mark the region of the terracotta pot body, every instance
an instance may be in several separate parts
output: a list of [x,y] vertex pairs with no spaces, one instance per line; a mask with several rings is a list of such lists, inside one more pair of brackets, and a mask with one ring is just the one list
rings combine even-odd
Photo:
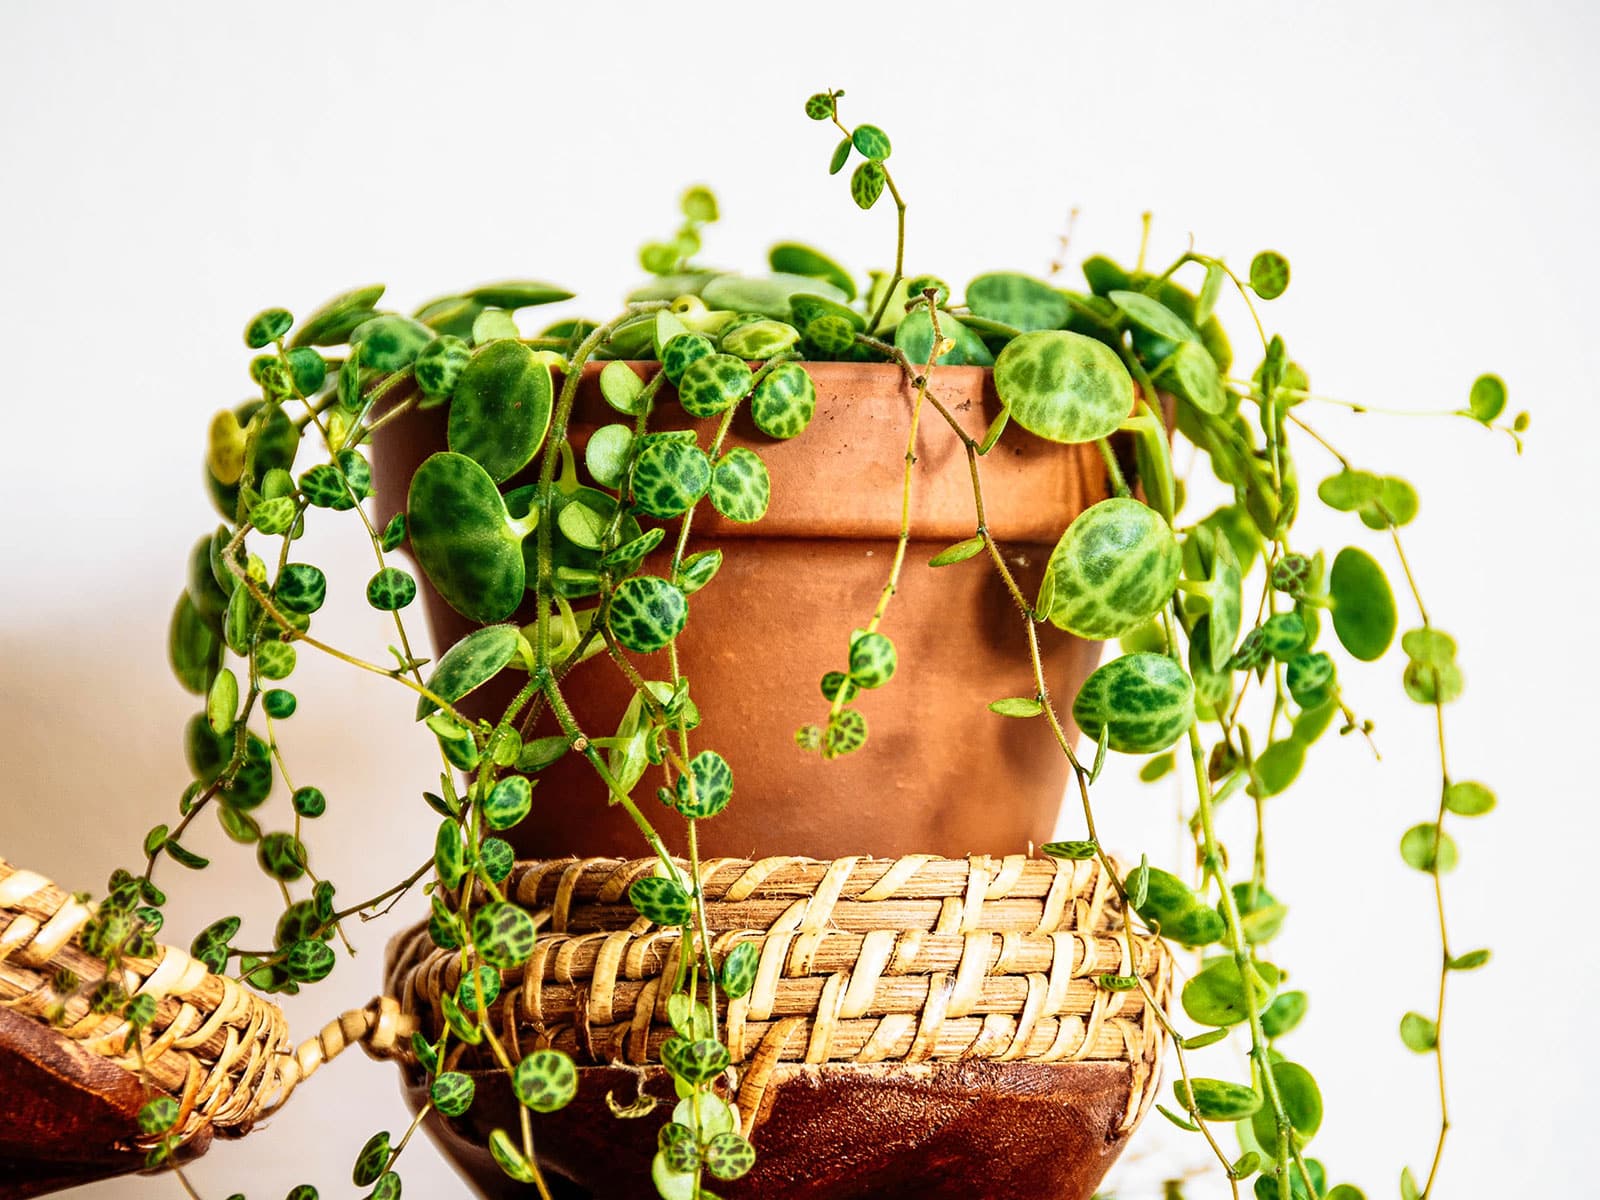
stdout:
[[[704,502],[694,518],[690,549],[725,548],[719,576],[690,599],[690,620],[679,640],[680,662],[705,721],[702,741],[723,753],[735,770],[735,804],[700,831],[703,855],[1013,854],[1050,837],[1069,768],[1039,724],[994,716],[984,706],[998,697],[1034,694],[1025,626],[990,562],[985,558],[934,570],[927,559],[977,528],[966,450],[931,406],[924,405],[916,449],[909,543],[899,589],[880,628],[898,644],[900,669],[888,685],[857,700],[871,731],[866,748],[829,763],[795,745],[796,729],[826,719],[820,677],[846,665],[850,632],[868,621],[888,579],[899,533],[903,473],[914,393],[896,365],[807,364],[817,389],[817,414],[804,434],[786,443],[763,436],[741,411],[728,442],[757,450],[771,473],[772,502],[765,518],[750,526],[726,521]],[[987,518],[1026,597],[1033,598],[1053,544],[1077,513],[1106,494],[1104,469],[1093,446],[1055,446],[1015,428],[981,464]],[[578,755],[570,754],[543,772],[534,813],[511,835],[520,856],[631,855],[641,848],[637,832]],[[408,412],[380,431],[374,461],[380,520],[403,508],[410,476],[425,457],[446,447],[445,411]],[[614,733],[632,690],[605,656],[576,667],[563,684],[580,727],[593,737]],[[937,371],[935,393],[971,435],[980,437],[1000,409],[989,370],[956,366]],[[1039,632],[1047,680],[1059,697],[1070,698],[1097,660],[1098,647],[1041,625]],[[586,368],[570,430],[579,450],[597,427],[622,419],[600,398],[597,365]],[[436,647],[447,647],[474,628],[420,579]],[[509,676],[469,699],[470,712],[498,715],[518,684]],[[652,428],[693,426],[664,386]],[[637,660],[646,678],[669,677],[665,652]],[[643,569],[666,574],[671,537]],[[651,773],[637,794],[651,797],[661,780]],[[536,619],[531,603],[513,618],[523,624]],[[535,481],[533,466],[505,487]],[[674,822],[665,822],[669,844],[682,838]],[[546,715],[537,734],[559,732]]]
[[[896,1064],[781,1067],[774,1076],[771,1114],[752,1131],[759,1153],[753,1172],[737,1182],[706,1181],[713,1191],[732,1200],[1087,1200],[1121,1151],[1128,1135],[1118,1132],[1129,1097],[1131,1069],[1126,1063],[1086,1062],[1056,1064],[973,1062],[915,1066]],[[666,1106],[637,1121],[618,1121],[606,1103],[607,1092],[624,1104],[640,1093],[638,1072],[596,1066],[580,1070],[580,1096],[564,1110],[536,1118],[536,1149],[557,1200],[631,1200],[650,1193],[650,1165]],[[489,1198],[522,1198],[534,1191],[505,1177],[484,1148],[493,1128],[517,1128],[517,1106],[502,1073],[480,1073],[475,1105],[461,1122],[427,1118],[431,1134]],[[673,1084],[658,1067],[645,1075],[642,1089],[670,1107]],[[407,1098],[414,1110],[426,1101],[426,1087],[408,1079]]]

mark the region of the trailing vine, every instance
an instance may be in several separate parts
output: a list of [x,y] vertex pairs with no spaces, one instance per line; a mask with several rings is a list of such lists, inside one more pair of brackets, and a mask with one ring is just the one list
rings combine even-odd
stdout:
[[[893,684],[899,651],[883,629],[910,549],[918,438],[925,422],[958,440],[970,471],[974,532],[930,560],[940,570],[987,558],[1025,629],[1035,692],[991,702],[996,717],[1038,721],[1069,763],[1085,836],[1040,847],[1054,858],[1098,859],[1140,921],[1195,964],[1175,1011],[1159,1014],[1176,1041],[1179,1076],[1165,1118],[1207,1141],[1234,1196],[1359,1198],[1305,1151],[1324,1118],[1316,1077],[1280,1048],[1309,1005],[1267,953],[1289,910],[1270,887],[1266,803],[1289,789],[1327,730],[1372,735],[1343,690],[1333,647],[1361,663],[1383,659],[1398,633],[1397,604],[1382,565],[1358,546],[1332,554],[1297,544],[1298,446],[1307,438],[1339,466],[1314,494],[1387,538],[1421,622],[1400,637],[1405,693],[1434,711],[1442,789],[1400,844],[1403,862],[1431,878],[1441,948],[1437,997],[1400,1021],[1404,1044],[1435,1059],[1440,1124],[1424,1179],[1402,1173],[1402,1200],[1433,1196],[1449,1126],[1443,1037],[1449,977],[1485,965],[1489,951],[1453,952],[1442,880],[1459,858],[1445,823],[1489,812],[1494,793],[1453,776],[1445,750],[1445,707],[1463,691],[1454,641],[1433,624],[1401,543],[1419,500],[1406,481],[1359,470],[1304,415],[1323,401],[1256,308],[1289,286],[1288,260],[1267,250],[1240,277],[1221,258],[1189,250],[1158,274],[1090,257],[1081,291],[1008,271],[982,274],[955,296],[937,275],[905,276],[907,205],[887,165],[892,142],[880,127],[841,121],[838,90],[809,98],[806,115],[843,133],[829,164],[864,211],[888,193],[896,209],[895,264],[858,296],[855,276],[810,246],[778,243],[765,278],[702,270],[694,263],[718,205],[703,186],[684,193],[678,232],[640,251],[649,280],[610,321],[561,320],[527,336],[519,315],[572,294],[542,282],[515,281],[469,289],[403,314],[381,308],[381,285],[347,291],[299,322],[281,307],[257,313],[244,331],[257,398],[216,415],[207,432],[207,481],[223,524],[196,542],[169,634],[175,674],[205,705],[184,730],[191,782],[174,821],[149,831],[138,868],[116,871],[82,942],[108,965],[101,981],[61,980],[61,1019],[75,1002],[124,1015],[137,1048],[154,1003],[119,993],[114,967],[153,952],[166,899],[157,870],[209,866],[183,839],[206,812],[254,855],[284,903],[269,946],[242,941],[242,917],[224,914],[192,939],[193,955],[266,993],[292,993],[334,970],[345,921],[379,916],[415,887],[427,892],[432,941],[459,956],[460,976],[440,1038],[414,1037],[410,1051],[429,1081],[429,1102],[399,1139],[377,1130],[354,1157],[351,1180],[379,1200],[400,1195],[399,1157],[426,1113],[460,1118],[476,1100],[472,1069],[502,1070],[520,1105],[515,1128],[495,1129],[488,1147],[505,1174],[549,1196],[536,1153],[537,1118],[574,1099],[578,1068],[556,1048],[513,1057],[489,1018],[505,973],[526,964],[538,939],[532,918],[504,891],[515,857],[505,835],[535,811],[539,773],[567,754],[582,755],[660,865],[628,893],[639,914],[681,936],[680,973],[667,1007],[674,1033],[660,1051],[678,1098],[660,1129],[652,1181],[664,1200],[692,1200],[751,1169],[756,1149],[740,1134],[721,1016],[755,982],[755,945],[714,954],[700,883],[699,825],[731,804],[735,766],[707,742],[679,646],[694,594],[715,581],[723,551],[690,547],[701,504],[736,523],[761,520],[772,486],[759,452],[726,443],[739,410],[772,442],[803,435],[818,405],[807,362],[896,363],[910,395],[896,550],[877,602],[820,683],[823,716],[795,737],[825,760],[870,749],[858,693]],[[424,861],[378,894],[345,905],[315,868],[307,837],[330,798],[291,774],[278,731],[302,709],[288,683],[302,650],[326,655],[403,688],[441,756],[438,781],[421,794],[441,822]],[[982,466],[995,446],[1022,438],[1098,446],[1112,493],[1062,530],[1036,597],[1025,595],[986,516]],[[1096,834],[1093,787],[1110,752],[1146,757],[1140,777],[1153,783],[1188,760],[1193,863],[1118,871]],[[294,557],[301,534],[341,512],[360,522],[376,565],[363,599],[393,626],[392,663],[372,663],[312,635],[329,589],[323,569]],[[404,511],[372,520],[371,439],[406,413],[448,406],[448,446],[415,470]],[[406,620],[420,584],[393,556],[404,547],[442,599],[480,627],[430,661],[417,656]],[[615,729],[581,728],[567,697],[570,671],[602,657],[628,682],[633,698]],[[1121,644],[1063,709],[1047,688],[1041,641],[1066,635]],[[990,366],[1003,410],[981,439],[967,432],[940,395],[939,369]],[[1232,501],[1196,518],[1171,464],[1173,432],[1196,447]],[[1243,303],[1262,347],[1259,366],[1243,378],[1216,310],[1229,291]],[[1504,423],[1505,385],[1484,375],[1456,414],[1520,440],[1527,414]],[[588,364],[617,419],[576,447],[568,429]],[[1190,1069],[1193,1057],[1239,1032],[1248,1046],[1248,1079],[1213,1078]],[[157,1095],[140,1114],[156,1166],[175,1159],[176,1102]],[[1234,857],[1217,834],[1217,811],[1241,795],[1255,807],[1251,853]],[[461,702],[503,675],[518,681],[513,699],[492,721],[469,716]],[[650,766],[665,772],[656,800],[683,827],[663,833],[640,785]],[[691,426],[671,428],[656,401],[670,385]],[[667,652],[667,678],[647,679],[637,656]],[[1103,974],[1100,988],[1146,988],[1138,975]],[[653,1102],[612,1103],[620,1118],[645,1117]],[[1088,764],[1078,757],[1072,723],[1095,745]],[[561,733],[534,736],[545,712]],[[289,806],[267,804],[281,779]]]

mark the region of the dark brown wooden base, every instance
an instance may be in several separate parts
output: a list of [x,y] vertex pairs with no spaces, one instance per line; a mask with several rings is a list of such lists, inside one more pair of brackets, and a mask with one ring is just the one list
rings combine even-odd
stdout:
[[[710,1184],[718,1195],[740,1200],[1088,1200],[1127,1140],[1119,1131],[1128,1101],[1131,1067],[1103,1061],[1054,1064],[975,1061],[966,1063],[781,1066],[775,1075],[776,1101],[753,1137],[759,1156],[755,1169],[740,1182]],[[642,1076],[632,1069],[582,1068],[579,1099],[560,1113],[533,1117],[536,1149],[558,1200],[631,1200],[652,1193],[649,1175],[658,1129],[670,1112],[672,1085],[660,1068],[647,1069],[642,1086],[663,1103],[643,1119],[617,1120],[607,1108],[607,1091],[625,1105],[637,1096]],[[494,1127],[517,1128],[516,1106],[502,1073],[479,1075],[477,1100],[464,1120],[451,1122],[429,1117],[429,1132],[487,1197],[527,1197],[535,1189],[512,1182],[499,1171],[484,1148]],[[406,1094],[414,1109],[425,1099],[425,1090],[408,1080]]]

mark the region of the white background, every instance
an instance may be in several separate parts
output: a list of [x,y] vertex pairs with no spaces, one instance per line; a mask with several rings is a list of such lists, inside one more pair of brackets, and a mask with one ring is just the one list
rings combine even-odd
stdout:
[[[1044,271],[1069,208],[1082,208],[1074,251],[1133,256],[1141,210],[1155,210],[1155,258],[1197,243],[1240,264],[1268,245],[1292,259],[1294,285],[1266,311],[1321,392],[1409,410],[1457,407],[1478,370],[1496,369],[1535,418],[1526,455],[1470,424],[1306,411],[1363,466],[1406,470],[1424,496],[1410,545],[1437,622],[1459,636],[1470,690],[1449,713],[1456,772],[1497,786],[1498,813],[1457,831],[1465,862],[1447,890],[1458,947],[1494,946],[1492,967],[1456,981],[1449,1015],[1456,1126],[1439,1196],[1585,1195],[1594,964],[1587,937],[1595,834],[1593,581],[1595,162],[1594,10],[1578,3],[1033,5],[27,4],[0,5],[0,388],[0,852],[69,886],[99,888],[152,822],[168,819],[185,779],[178,731],[194,704],[167,676],[164,632],[189,546],[216,521],[202,495],[199,465],[205,419],[248,394],[241,325],[267,303],[305,311],[337,289],[383,279],[400,306],[485,279],[532,275],[578,288],[589,314],[607,314],[635,276],[634,247],[670,231],[681,186],[710,182],[724,204],[708,257],[755,269],[769,240],[799,236],[865,267],[892,251],[891,211],[860,214],[824,167],[834,139],[800,115],[808,92],[844,86],[846,120],[881,123],[894,138],[893,167],[912,208],[908,266],[960,281],[985,268]],[[1320,1073],[1329,1115],[1314,1148],[1340,1179],[1392,1198],[1402,1163],[1425,1169],[1436,1111],[1429,1064],[1399,1047],[1399,1013],[1427,1004],[1433,965],[1429,885],[1397,862],[1398,834],[1430,811],[1437,786],[1425,712],[1401,698],[1393,664],[1345,668],[1346,687],[1378,725],[1382,767],[1348,739],[1316,750],[1317,780],[1271,803],[1276,879],[1295,910],[1278,952],[1315,1004],[1289,1048]],[[432,819],[415,799],[431,768],[401,699],[306,662],[290,754],[331,797],[315,852],[349,897],[376,889],[421,858]],[[405,1125],[393,1074],[358,1057],[333,1067],[247,1143],[220,1145],[194,1171],[208,1197],[241,1189],[270,1200],[305,1179],[345,1196],[350,1158],[370,1130]],[[1171,853],[1173,798],[1120,772],[1101,789],[1105,836],[1121,851]],[[182,944],[219,905],[198,888],[233,883],[244,912],[268,914],[274,898],[247,859],[216,840],[220,866],[175,884],[169,939]],[[375,992],[388,923],[365,931],[362,956],[287,1008],[300,1033]],[[1130,1198],[1206,1158],[1152,1117],[1113,1182]],[[426,1144],[406,1155],[407,1195],[455,1196],[461,1187]],[[324,635],[382,656],[381,626],[329,611]],[[1310,515],[1307,538],[1383,549],[1354,519]],[[171,1180],[110,1182],[80,1196],[175,1196]],[[353,564],[334,588],[360,583],[358,546],[320,544]],[[1313,483],[1328,464],[1307,448],[1301,469]],[[1214,1174],[1190,1194],[1225,1195]],[[341,690],[314,698],[314,676]]]

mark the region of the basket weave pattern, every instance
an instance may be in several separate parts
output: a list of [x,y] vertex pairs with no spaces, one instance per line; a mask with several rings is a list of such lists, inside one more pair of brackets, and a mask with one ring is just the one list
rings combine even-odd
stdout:
[[[1134,934],[1132,961],[1116,892],[1096,863],[1014,857],[949,860],[936,857],[714,860],[701,865],[709,929],[717,958],[747,939],[760,946],[759,967],[750,993],[725,1005],[726,1040],[741,1077],[739,1101],[748,1126],[777,1064],[922,1063],[977,1059],[1044,1062],[1118,1061],[1130,1064],[1132,1081],[1124,1128],[1132,1128],[1151,1099],[1164,1033],[1142,990],[1112,991],[1097,984],[1101,973],[1137,976],[1159,1003],[1166,1000],[1171,965],[1154,938]],[[658,868],[654,860],[573,859],[517,864],[506,893],[534,913],[542,935],[527,967],[509,974],[494,1008],[501,1034],[513,1056],[554,1045],[591,1064],[650,1064],[672,1032],[665,1008],[684,948],[678,932],[653,926],[627,902],[627,887]],[[460,978],[460,953],[440,950],[420,928],[397,945],[389,989],[434,1032],[444,1022],[439,997],[453,993]],[[460,1049],[469,1066],[478,1050]]]
[[[278,1108],[298,1084],[349,1045],[358,1043],[380,1057],[413,1027],[390,998],[344,1014],[296,1049],[280,1009],[230,978],[219,976],[182,950],[160,944],[153,959],[125,959],[116,978],[129,996],[150,995],[157,999],[155,1019],[129,1044],[129,1023],[116,1013],[94,1013],[85,994],[62,998],[55,986],[63,971],[91,984],[102,978],[105,965],[78,945],[77,935],[95,910],[37,873],[15,867],[0,858],[0,1005],[47,1025],[78,1046],[142,1077],[154,1094],[168,1094],[180,1102],[178,1122],[168,1136],[183,1144],[206,1132],[232,1137],[244,1134],[258,1120]],[[150,1149],[160,1138],[142,1140],[138,1148]]]

